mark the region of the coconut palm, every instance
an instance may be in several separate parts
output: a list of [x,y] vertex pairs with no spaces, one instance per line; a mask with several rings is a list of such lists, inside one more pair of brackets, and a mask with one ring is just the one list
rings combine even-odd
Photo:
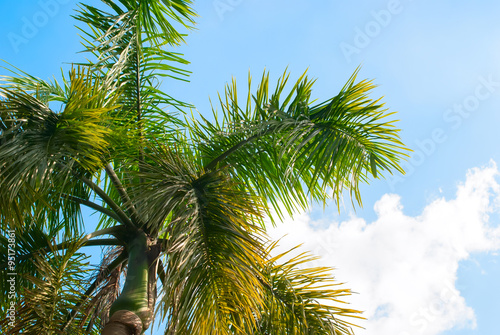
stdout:
[[[160,90],[161,77],[186,80],[185,60],[169,48],[184,42],[180,29],[191,28],[195,16],[189,0],[103,0],[100,8],[81,4],[75,17],[81,24],[82,39],[90,60],[84,64],[77,64],[59,81],[45,81],[11,67],[12,75],[2,78],[0,104],[0,204],[2,263],[1,293],[5,298],[1,305],[3,315],[14,315],[0,323],[3,334],[142,334],[155,321],[165,323],[165,334],[352,334],[352,325],[361,312],[348,308],[341,300],[351,292],[334,281],[329,268],[306,268],[312,256],[276,254],[275,244],[265,234],[265,223],[307,208],[313,203],[339,202],[344,193],[349,193],[353,202],[360,203],[359,184],[395,171],[402,172],[399,161],[406,151],[384,105],[368,96],[374,85],[369,81],[357,81],[355,73],[332,99],[319,103],[311,99],[313,82],[304,73],[294,84],[287,86],[289,75],[286,71],[271,91],[268,73],[264,73],[255,90],[249,77],[247,98],[241,104],[234,81],[227,86],[210,118],[199,115],[186,116],[180,112],[190,107]],[[86,247],[102,246],[102,263],[94,269],[88,265]],[[88,207],[100,216],[95,230],[85,225],[81,207]],[[9,257],[13,245],[17,254],[15,259]],[[14,288],[9,281],[16,272]]]

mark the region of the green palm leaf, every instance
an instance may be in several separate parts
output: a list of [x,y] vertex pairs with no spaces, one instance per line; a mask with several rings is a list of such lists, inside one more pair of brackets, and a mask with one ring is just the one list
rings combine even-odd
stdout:
[[145,181],[141,199],[148,207],[147,213],[158,213],[148,221],[164,225],[152,228],[160,231],[165,237],[166,260],[165,285],[163,289],[164,316],[168,317],[170,321],[166,333],[209,334],[215,329],[221,333],[229,334],[242,331],[241,324],[255,323],[253,315],[257,312],[261,301],[260,293],[262,289],[258,270],[263,264],[261,230],[253,223],[260,214],[258,207],[250,195],[238,191],[223,170],[205,173],[202,167],[195,163],[196,159],[188,155],[193,152],[162,147],[150,159],[155,161],[143,167],[141,175]]
[[[20,333],[39,334],[59,334],[62,326],[66,321],[68,311],[78,300],[83,292],[83,286],[86,281],[85,270],[87,256],[76,252],[78,245],[74,244],[63,252],[52,249],[48,254],[36,254],[29,262],[35,267],[36,271],[21,273],[16,278],[30,283],[28,287],[18,286],[16,291],[19,298],[15,307],[16,309],[15,326],[11,327],[5,319],[0,326],[3,334],[16,334]],[[71,334],[84,334],[82,327],[87,321],[85,316],[81,315],[70,329]]]
[[[75,18],[79,20],[87,62],[74,67],[61,81],[45,81],[11,67],[12,76],[0,77],[0,232],[1,272],[0,294],[11,294],[7,280],[9,239],[13,229],[19,251],[15,266],[20,276],[17,283],[17,325],[12,329],[6,320],[0,323],[2,333],[89,334],[135,328],[138,333],[148,329],[153,318],[166,321],[166,334],[352,334],[350,319],[359,317],[359,312],[345,307],[341,299],[351,292],[337,285],[327,268],[303,268],[312,257],[304,254],[283,262],[287,255],[271,256],[274,245],[265,237],[264,218],[275,210],[279,214],[306,208],[314,201],[325,203],[331,197],[338,203],[345,191],[360,204],[359,184],[401,170],[399,163],[406,153],[391,115],[378,99],[371,99],[372,82],[356,80],[357,70],[335,96],[319,104],[312,100],[313,81],[302,75],[290,89],[286,87],[289,75],[285,72],[272,92],[269,88],[269,76],[265,72],[253,96],[250,84],[245,103],[240,105],[234,80],[219,99],[221,115],[214,107],[215,121],[209,121],[202,116],[183,122],[176,113],[189,106],[160,90],[162,79],[186,80],[189,73],[184,68],[188,61],[170,49],[183,42],[183,31],[192,28],[194,13],[189,0],[102,0],[99,7],[81,4]],[[82,246],[110,246],[98,270],[90,274]],[[98,230],[82,237],[84,222],[80,206],[85,206],[99,213]],[[4,314],[10,305],[4,300],[0,306]]]
[[89,26],[90,30],[81,29],[85,43],[85,49],[97,58],[89,64],[106,72],[108,77],[115,80],[124,92],[121,101],[123,112],[135,119],[141,131],[141,136],[149,136],[150,131],[163,132],[170,122],[179,122],[172,113],[165,113],[163,109],[167,106],[183,107],[187,105],[159,90],[159,77],[170,77],[183,80],[190,73],[174,64],[184,65],[188,63],[181,55],[164,49],[164,47],[177,45],[183,41],[183,36],[173,25],[178,25],[187,29],[191,28],[194,13],[191,7],[191,1],[178,0],[168,1],[150,0],[146,1],[128,0],[114,1],[102,0],[108,11],[101,10],[89,5],[82,5],[75,18]]
[[87,70],[80,68],[71,70],[64,93],[65,101],[61,112],[55,112],[48,107],[48,102],[53,98],[46,96],[45,102],[36,98],[37,93],[28,93],[22,90],[25,83],[13,83],[0,88],[5,99],[0,104],[0,123],[5,125],[6,130],[0,133],[0,200],[6,210],[1,212],[5,222],[12,220],[20,220],[19,213],[31,210],[35,207],[39,210],[45,206],[45,215],[53,217],[52,222],[58,222],[62,219],[68,220],[69,225],[73,230],[78,228],[79,205],[68,201],[61,195],[68,194],[87,200],[90,192],[85,185],[75,183],[75,175],[84,175],[89,176],[97,171],[103,166],[112,144],[116,143],[111,132],[113,118],[109,115],[117,107],[113,92]]
[[356,83],[356,72],[336,96],[320,104],[310,102],[313,82],[304,75],[298,79],[288,94],[283,97],[288,75],[281,77],[274,92],[270,95],[268,74],[264,75],[255,95],[249,95],[244,110],[238,103],[238,96],[235,82],[226,88],[225,99],[219,99],[222,113],[222,122],[213,123],[204,118],[200,121],[194,119],[191,126],[192,134],[204,155],[205,167],[210,170],[222,164],[230,166],[232,174],[247,185],[247,190],[255,190],[259,196],[269,199],[278,214],[282,203],[290,214],[297,208],[308,208],[308,197],[324,202],[329,198],[326,190],[333,189],[333,200],[339,201],[345,189],[360,203],[359,182],[368,180],[370,175],[376,178],[394,170],[402,172],[399,160],[406,150],[399,139],[398,130],[389,119],[390,115],[378,100],[371,100],[368,95],[373,86],[371,82],[363,81]]
[[[353,335],[352,327],[354,324],[347,319],[360,319],[360,311],[345,307],[344,297],[351,295],[350,290],[343,288],[335,288],[340,285],[331,275],[332,269],[324,267],[311,268],[306,265],[317,258],[306,253],[293,257],[286,261],[282,260],[290,257],[290,250],[269,259],[263,270],[263,277],[267,280],[265,308],[262,312],[259,322],[258,334],[286,335],[284,334],[333,334],[337,335],[344,334]],[[269,249],[271,253],[277,244],[273,244]]]

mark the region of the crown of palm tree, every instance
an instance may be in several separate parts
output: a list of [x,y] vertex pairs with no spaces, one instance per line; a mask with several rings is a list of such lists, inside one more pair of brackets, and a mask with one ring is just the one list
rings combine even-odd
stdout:
[[[165,334],[352,334],[351,319],[360,317],[360,312],[346,307],[341,299],[351,291],[338,287],[328,268],[306,268],[311,256],[274,255],[275,245],[265,234],[265,218],[276,212],[279,217],[307,208],[314,202],[339,201],[346,191],[354,202],[360,203],[359,183],[401,170],[399,162],[406,152],[390,114],[379,100],[370,99],[371,81],[356,81],[357,70],[332,99],[319,103],[311,99],[313,82],[304,74],[289,88],[289,73],[285,72],[272,92],[266,71],[254,92],[249,78],[247,100],[240,104],[235,81],[227,86],[211,118],[200,115],[182,116],[187,105],[159,90],[162,76],[185,80],[189,72],[182,68],[187,62],[181,55],[169,51],[169,47],[184,42],[180,29],[193,27],[195,14],[190,0],[102,0],[102,8],[81,4],[75,17],[81,24],[82,39],[90,60],[85,64],[76,64],[61,82],[41,80],[10,66],[12,76],[2,77],[0,88],[0,204],[2,267],[1,294],[6,297],[11,291],[9,284],[9,232],[15,231],[16,256],[16,322],[14,326],[7,319],[0,323],[3,334],[97,334],[124,329],[120,334],[139,334],[149,328],[152,321],[165,322]],[[101,266],[90,272],[85,251],[86,246],[106,246]],[[81,206],[89,207],[101,215],[97,230],[86,235]],[[4,316],[12,305],[6,298],[0,305]]]

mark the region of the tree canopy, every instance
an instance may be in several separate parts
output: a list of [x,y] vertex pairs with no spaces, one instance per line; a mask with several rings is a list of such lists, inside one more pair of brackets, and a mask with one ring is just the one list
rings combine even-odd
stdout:
[[[162,91],[162,77],[188,80],[187,61],[171,48],[184,42],[182,31],[192,29],[196,15],[190,0],[101,0],[100,8],[81,3],[75,14],[88,62],[77,64],[60,80],[46,81],[9,66],[12,75],[0,78],[0,205],[2,266],[1,293],[5,298],[0,306],[6,318],[1,324],[2,333],[77,334],[141,334],[154,322],[165,322],[164,334],[352,334],[352,327],[361,312],[347,307],[342,300],[351,291],[338,285],[328,268],[307,268],[311,255],[275,254],[276,243],[266,236],[265,219],[276,212],[274,220],[310,207],[312,203],[338,202],[347,192],[354,202],[361,203],[359,184],[402,169],[399,164],[406,152],[391,115],[380,100],[369,97],[374,83],[357,79],[358,70],[333,97],[320,103],[312,98],[313,81],[304,72],[293,84],[287,71],[272,86],[268,72],[264,72],[255,89],[249,76],[247,94],[239,96],[235,80],[226,86],[210,116],[185,113],[191,106]],[[103,246],[102,264],[95,270],[87,262],[86,246]],[[84,205],[99,214],[98,228],[90,234],[81,210]],[[11,244],[15,244],[17,255],[9,259]]]

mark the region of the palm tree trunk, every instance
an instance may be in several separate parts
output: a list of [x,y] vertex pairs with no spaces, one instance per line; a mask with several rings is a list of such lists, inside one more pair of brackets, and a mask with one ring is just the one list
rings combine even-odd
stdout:
[[154,314],[154,309],[156,304],[157,292],[157,284],[158,276],[157,278],[158,264],[158,256],[161,250],[158,246],[152,248],[148,255],[148,262],[149,266],[148,279],[149,280],[148,287],[148,307],[149,313],[143,319],[143,323],[144,329],[148,329],[151,324],[153,320]]
[[142,331],[148,329],[145,321],[150,319],[152,310],[149,309],[148,282],[149,263],[148,260],[148,240],[145,232],[139,231],[134,239],[127,245],[127,249],[129,257],[127,274],[124,286],[122,292],[110,308],[110,319],[103,330],[102,335],[140,335]]
[[136,314],[130,311],[121,310],[114,313],[102,331],[102,335],[141,335],[143,330],[142,321]]

